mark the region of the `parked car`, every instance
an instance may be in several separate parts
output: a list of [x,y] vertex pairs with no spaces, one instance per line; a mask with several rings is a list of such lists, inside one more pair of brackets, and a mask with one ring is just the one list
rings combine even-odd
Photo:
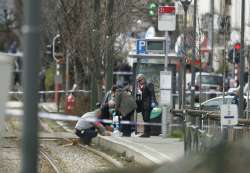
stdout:
[[[201,110],[212,111],[218,111],[220,110],[220,106],[223,104],[227,104],[227,103],[231,104],[234,97],[233,95],[228,95],[224,96],[224,103],[223,100],[223,96],[219,96],[208,100],[203,102],[200,104],[195,104],[195,105],[196,110],[197,108],[198,110],[201,105]],[[247,96],[245,96],[244,97],[247,101]],[[247,107],[246,108],[247,110]]]
[[222,91],[223,81],[223,76],[221,74],[209,73],[204,72],[200,73],[196,73],[195,82],[196,91],[214,91]]
[[195,83],[195,98],[196,102],[202,102],[208,99],[210,99],[218,96],[222,94],[223,80],[223,76],[220,74],[202,72],[202,73],[196,72]]
[[[201,103],[201,105],[200,104],[196,104],[195,106],[198,110],[200,106],[201,106],[201,110],[212,111],[219,111],[220,109],[220,107],[223,103],[223,97],[221,96],[217,97],[216,97],[208,100]],[[231,103],[234,97],[235,96],[229,95],[225,96],[224,97],[224,104],[229,103]]]

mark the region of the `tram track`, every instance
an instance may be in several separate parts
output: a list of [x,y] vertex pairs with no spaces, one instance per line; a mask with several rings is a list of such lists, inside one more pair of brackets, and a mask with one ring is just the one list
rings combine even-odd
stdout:
[[[52,173],[56,172],[78,172],[83,169],[86,172],[91,172],[105,169],[122,168],[127,164],[122,161],[118,155],[118,157],[107,153],[97,146],[86,146],[79,143],[73,144],[72,140],[78,141],[78,138],[74,134],[74,130],[72,126],[73,125],[69,126],[61,121],[56,121],[44,119],[39,119],[40,128],[38,137],[40,142],[39,152],[39,157],[47,162],[46,166]],[[21,130],[18,124],[20,124],[20,118],[11,118],[16,120],[14,122],[15,125],[11,125],[14,129],[15,133],[11,134],[8,138],[15,139],[20,139],[21,135],[20,133]],[[61,133],[58,137],[55,135]],[[43,166],[41,166],[39,162],[40,169]],[[12,124],[12,119],[10,123]]]
[[110,169],[117,168],[117,165],[115,165],[102,154],[99,153],[90,148],[77,143],[78,142],[72,142],[72,140],[64,139],[55,139],[53,141],[51,137],[47,141],[44,137],[43,139],[40,143],[40,150],[47,156],[45,156],[48,161],[55,172],[82,172],[84,169],[84,172],[91,172],[104,169]]
[[51,167],[53,172],[54,173],[61,173],[56,165],[52,159],[46,152],[41,149],[39,150],[41,151],[39,151],[43,158],[44,157],[45,158]]
[[[93,153],[94,154],[101,157],[110,163],[116,168],[124,168],[124,165],[119,161],[115,159],[106,153],[103,152],[91,146],[85,145],[80,144],[77,139],[71,139],[63,138],[60,140],[63,140],[69,143],[67,144],[65,144],[64,147],[67,146],[78,146]],[[59,139],[57,138],[43,138],[45,137],[41,138],[45,141],[55,141]]]

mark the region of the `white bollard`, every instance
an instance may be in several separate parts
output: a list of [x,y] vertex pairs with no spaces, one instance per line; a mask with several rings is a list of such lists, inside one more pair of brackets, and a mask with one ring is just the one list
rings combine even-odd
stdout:
[[1,138],[4,134],[5,128],[5,106],[7,101],[9,88],[10,88],[11,76],[11,71],[13,63],[13,56],[4,53],[0,53],[0,79],[1,83],[0,96],[0,136]]

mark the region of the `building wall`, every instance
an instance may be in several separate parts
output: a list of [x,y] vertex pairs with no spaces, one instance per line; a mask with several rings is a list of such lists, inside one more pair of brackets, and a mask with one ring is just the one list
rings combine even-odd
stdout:
[[9,9],[13,10],[14,6],[14,0],[0,0],[0,11],[3,11],[4,9],[11,10]]
[[[210,13],[211,9],[211,0],[197,0],[198,8],[198,13],[199,15],[203,15],[207,13]],[[221,13],[221,7],[223,3],[222,2],[224,1],[220,0],[214,0],[214,10],[216,14]]]

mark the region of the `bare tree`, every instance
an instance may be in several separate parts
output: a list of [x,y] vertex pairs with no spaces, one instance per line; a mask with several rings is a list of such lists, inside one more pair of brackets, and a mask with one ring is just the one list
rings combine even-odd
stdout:
[[[127,31],[134,25],[138,16],[143,16],[144,11],[139,8],[143,8],[143,1],[121,0],[115,0],[113,5],[111,19],[108,15],[109,10],[108,5],[109,0],[102,1],[94,0],[93,1],[85,0],[80,1],[76,0],[45,0],[43,3],[43,25],[44,41],[51,41],[52,37],[59,33],[60,33],[64,49],[64,54],[69,54],[71,66],[76,67],[71,69],[75,74],[74,81],[80,86],[85,89],[90,89],[90,81],[97,80],[97,88],[98,98],[100,99],[102,90],[103,80],[106,74],[108,66],[107,66],[109,58],[115,59],[116,55],[120,53],[123,47],[124,43],[116,44],[121,46],[114,49],[114,45],[120,35],[126,35]],[[96,8],[96,3],[100,3],[100,7]],[[107,45],[111,45],[112,46],[108,49]],[[91,74],[95,77],[91,79]],[[120,41],[125,42],[125,39]]]

